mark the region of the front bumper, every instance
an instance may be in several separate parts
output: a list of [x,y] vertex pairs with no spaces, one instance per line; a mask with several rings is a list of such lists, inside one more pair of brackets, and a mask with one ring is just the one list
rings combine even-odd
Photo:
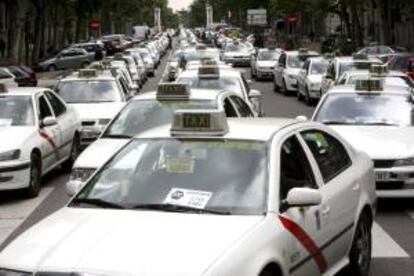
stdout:
[[262,79],[273,79],[274,75],[273,73],[273,69],[262,69],[258,68],[256,72],[257,78]]
[[390,198],[394,197],[398,198],[405,197],[414,197],[414,166],[401,166],[403,167],[379,168],[375,169],[376,180],[376,184],[377,196],[383,198]]
[[316,90],[309,90],[309,94],[310,98],[315,99],[319,99],[321,98],[321,94],[320,89]]
[[0,162],[0,191],[12,190],[17,189],[25,188],[29,186],[30,176],[30,161],[9,161],[7,162]]
[[251,61],[250,57],[224,57],[224,62],[227,63],[235,64],[246,65],[251,65]]

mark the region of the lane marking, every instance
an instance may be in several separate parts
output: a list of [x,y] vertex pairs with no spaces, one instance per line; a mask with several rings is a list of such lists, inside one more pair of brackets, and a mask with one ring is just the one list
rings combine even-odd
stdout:
[[317,265],[321,273],[325,272],[327,268],[327,262],[325,258],[320,249],[310,236],[302,229],[300,225],[296,224],[294,221],[282,216],[278,216],[283,226],[303,245],[313,259]]
[[404,249],[381,227],[378,223],[374,222],[372,230],[372,258],[408,258],[410,257]]
[[42,188],[39,194],[36,198],[32,199],[22,199],[4,203],[0,203],[0,245],[12,234],[14,230],[18,228],[30,215],[48,196],[55,188],[45,187],[47,188]]

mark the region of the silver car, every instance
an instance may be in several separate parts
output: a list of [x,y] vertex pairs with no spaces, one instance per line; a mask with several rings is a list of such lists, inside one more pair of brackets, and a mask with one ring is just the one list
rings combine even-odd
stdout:
[[40,70],[45,71],[54,71],[59,70],[72,69],[83,68],[89,65],[94,59],[94,53],[88,53],[85,49],[77,48],[69,48],[63,50],[58,54],[54,57],[42,62],[38,66]]

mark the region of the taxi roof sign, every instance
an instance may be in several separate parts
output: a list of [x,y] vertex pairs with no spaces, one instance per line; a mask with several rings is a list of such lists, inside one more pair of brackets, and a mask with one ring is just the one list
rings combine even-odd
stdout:
[[359,79],[358,81],[357,79],[355,86],[355,90],[358,92],[366,92],[379,91],[383,91],[383,81],[379,79]]
[[359,53],[354,53],[352,56],[353,59],[356,60],[368,60],[368,56],[367,54]]
[[224,111],[220,110],[176,110],[174,114],[172,126],[170,131],[172,135],[208,136],[222,136],[228,133],[229,129],[227,119]]
[[99,71],[104,71],[106,69],[104,65],[101,63],[92,63],[89,67],[88,69],[93,69]]
[[220,72],[219,67],[217,66],[200,66],[198,70],[198,74],[200,78],[219,78]]
[[196,48],[196,50],[205,50],[208,48],[204,45],[197,45]]
[[389,69],[387,65],[371,64],[370,68],[369,69],[369,73],[373,75],[382,75],[387,74],[389,73]]
[[156,96],[157,100],[184,100],[189,99],[190,93],[190,88],[189,84],[185,83],[160,83],[157,88],[157,91]]
[[309,51],[308,48],[299,48],[299,53],[307,53]]
[[329,53],[325,53],[324,56],[325,59],[331,59],[335,58],[336,54],[333,52]]
[[93,69],[82,69],[80,70],[79,71],[79,75],[77,75],[81,78],[94,78],[98,76],[97,70]]
[[205,58],[201,59],[201,64],[204,66],[217,66],[218,64],[216,60],[209,58]]

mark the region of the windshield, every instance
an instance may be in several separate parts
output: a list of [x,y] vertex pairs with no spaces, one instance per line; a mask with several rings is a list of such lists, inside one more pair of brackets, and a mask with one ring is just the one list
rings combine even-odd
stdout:
[[113,102],[119,99],[118,89],[115,82],[110,80],[106,81],[102,80],[98,81],[90,81],[86,80],[84,81],[74,81],[60,82],[57,88],[58,94],[68,103],[90,103],[109,102]]
[[208,78],[188,77],[182,77],[177,79],[177,82],[182,83],[189,83],[192,88],[209,89],[220,90],[224,90],[231,91],[237,93],[243,97],[243,91],[241,85],[239,81],[236,77],[230,77],[220,76],[220,78]]
[[261,51],[263,52],[259,52],[258,56],[258,60],[269,60],[276,61],[278,60],[280,55],[277,52],[273,51]]
[[182,140],[167,139],[163,140],[135,140],[127,146],[88,183],[74,201],[84,202],[91,201],[99,201],[126,208],[137,209],[164,204],[184,206],[202,210],[207,209],[237,215],[261,215],[265,212],[266,192],[266,145],[262,142],[234,140]]
[[135,100],[128,103],[122,111],[117,116],[108,127],[103,135],[105,137],[115,136],[116,137],[132,137],[142,132],[158,126],[171,123],[174,110],[179,109],[215,109],[217,106],[215,101],[204,100],[178,101],[167,101],[145,100]]
[[[405,87],[409,88],[413,86],[413,84],[409,78],[408,77],[398,76],[390,76],[381,78],[383,81],[384,85]],[[369,75],[354,75],[349,78],[347,84],[355,84],[357,80],[363,79],[367,79]]]
[[302,55],[288,55],[287,58],[287,63],[289,68],[301,68],[306,60],[311,57],[314,57],[311,55],[306,55],[300,54]]
[[319,62],[313,61],[315,62],[312,62],[310,70],[310,75],[319,75],[323,74],[327,71],[328,63],[329,62]]
[[225,49],[226,52],[233,52],[246,51],[249,49],[243,44],[228,44]]
[[344,62],[340,64],[339,68],[339,72],[338,76],[342,76],[343,73],[352,70],[366,70],[370,69],[372,63],[374,62]]
[[320,109],[316,117],[316,120],[324,123],[339,124],[364,125],[387,125],[410,126],[411,124],[412,103],[409,97],[404,95],[358,95],[332,94],[327,97]]
[[17,126],[33,126],[35,123],[34,111],[33,109],[32,100],[30,96],[6,96],[0,95],[0,127]]

